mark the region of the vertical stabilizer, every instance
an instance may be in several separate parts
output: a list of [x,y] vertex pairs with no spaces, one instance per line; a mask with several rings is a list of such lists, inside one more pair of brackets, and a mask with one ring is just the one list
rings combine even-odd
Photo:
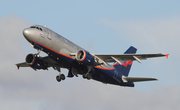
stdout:
[[[130,70],[132,65],[133,61],[124,61],[126,62],[122,62],[121,65],[118,63],[117,63],[113,65],[116,69],[120,71],[126,76],[128,76]],[[137,50],[137,49],[132,46],[130,47],[129,48],[124,54],[135,54]]]

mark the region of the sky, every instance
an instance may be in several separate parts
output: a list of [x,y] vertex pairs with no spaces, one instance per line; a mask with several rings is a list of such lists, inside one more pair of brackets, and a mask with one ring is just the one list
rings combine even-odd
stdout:
[[[17,110],[21,109],[32,110],[48,110],[50,109],[57,110],[61,109],[66,110],[100,110],[119,109],[130,110],[134,109],[143,110],[167,110],[172,109],[176,110],[180,109],[180,83],[179,79],[180,75],[179,65],[178,61],[180,52],[179,50],[180,42],[180,10],[179,6],[180,2],[177,0],[153,0],[149,1],[141,0],[130,0],[126,1],[122,0],[90,0],[92,1],[78,0],[75,1],[71,0],[53,0],[49,1],[39,0],[19,0],[13,1],[7,0],[5,1],[1,1],[0,8],[1,11],[0,16],[0,49],[1,53],[0,62],[0,109],[5,110]],[[124,87],[101,83],[93,80],[86,80],[81,77],[67,78],[59,83],[55,80],[58,72],[53,70],[52,68],[47,71],[40,70],[36,71],[30,68],[21,68],[18,70],[15,64],[26,61],[25,60],[26,55],[30,53],[37,53],[37,51],[31,47],[22,34],[23,29],[35,24],[45,26],[49,28],[68,39],[92,53],[113,54],[121,54],[132,45],[138,49],[137,53],[159,53],[170,54],[168,59],[164,58],[153,58],[142,61],[142,63],[134,62],[131,70],[129,76],[144,77],[155,77],[159,81],[143,82],[135,83],[135,88]],[[68,71],[62,68],[62,72],[67,75]],[[44,52],[41,52],[40,56],[45,56]]]

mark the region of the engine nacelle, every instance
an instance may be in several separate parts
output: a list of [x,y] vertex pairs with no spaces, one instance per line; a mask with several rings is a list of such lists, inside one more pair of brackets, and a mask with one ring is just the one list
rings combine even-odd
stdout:
[[93,65],[95,62],[95,60],[93,56],[84,50],[79,50],[76,55],[76,60],[80,62],[81,62],[86,65]]
[[44,61],[39,58],[41,57],[37,57],[35,54],[28,54],[26,57],[26,63],[30,66],[35,69],[47,69],[47,66],[46,66]]

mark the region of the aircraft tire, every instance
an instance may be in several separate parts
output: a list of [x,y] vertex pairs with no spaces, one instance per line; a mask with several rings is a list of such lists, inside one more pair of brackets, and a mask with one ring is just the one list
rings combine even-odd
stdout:
[[65,76],[66,75],[62,74],[60,75],[60,79],[65,80]]
[[88,74],[87,77],[88,81],[89,80],[92,78],[91,74]]
[[56,76],[56,79],[59,83],[61,80],[62,79],[58,76],[60,75]]
[[82,76],[85,80],[87,78],[85,74],[82,75]]

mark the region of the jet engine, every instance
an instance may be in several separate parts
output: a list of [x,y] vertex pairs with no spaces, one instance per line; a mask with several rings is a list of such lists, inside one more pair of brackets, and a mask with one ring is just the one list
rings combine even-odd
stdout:
[[39,57],[36,56],[38,55],[32,54],[28,54],[26,57],[26,63],[34,69],[47,69],[47,66],[45,62]]
[[86,65],[93,65],[95,63],[95,59],[94,58],[90,53],[85,51],[86,50],[79,50],[76,55],[75,59],[80,62],[81,62]]

